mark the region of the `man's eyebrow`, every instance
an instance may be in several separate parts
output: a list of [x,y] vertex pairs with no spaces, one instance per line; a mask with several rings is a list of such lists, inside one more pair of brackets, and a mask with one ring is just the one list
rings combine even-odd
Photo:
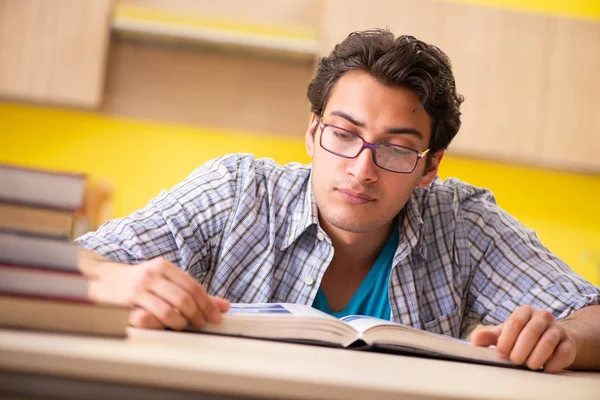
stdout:
[[413,135],[417,137],[422,140],[424,137],[422,133],[418,130],[413,128],[391,128],[387,130],[386,129],[386,133],[397,134],[406,134]]
[[337,116],[345,119],[354,125],[361,128],[363,128],[367,125],[363,122],[359,121],[345,112],[341,111],[334,110],[329,113],[331,115]]
[[[395,127],[393,128],[386,129],[386,133],[395,134],[407,134],[415,136],[422,140],[424,137],[422,133],[418,130],[414,128]],[[329,115],[337,116],[347,120],[354,125],[361,128],[365,128],[366,124],[364,122],[360,121],[346,113],[342,111],[334,110],[329,113]]]

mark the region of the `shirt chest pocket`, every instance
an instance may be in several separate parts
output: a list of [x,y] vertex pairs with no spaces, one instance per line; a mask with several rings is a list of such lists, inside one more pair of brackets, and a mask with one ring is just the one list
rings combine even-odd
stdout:
[[435,333],[440,334],[447,335],[455,337],[459,337],[462,320],[462,310],[458,307],[448,313],[429,321],[422,324],[424,330]]

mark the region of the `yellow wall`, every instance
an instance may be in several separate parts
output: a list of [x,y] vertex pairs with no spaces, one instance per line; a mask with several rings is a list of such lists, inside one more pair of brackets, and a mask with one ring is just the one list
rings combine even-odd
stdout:
[[[117,119],[90,113],[66,111],[0,103],[0,161],[28,166],[84,172],[95,178],[109,179],[115,186],[114,201],[115,216],[122,216],[144,205],[162,189],[170,187],[181,180],[196,167],[207,160],[227,153],[246,152],[271,157],[282,164],[291,161],[309,162],[302,140],[260,135],[256,136],[222,131]],[[544,243],[577,271],[596,284],[600,284],[600,212],[597,205],[600,194],[600,176],[588,176],[492,163],[448,156],[444,161],[440,173],[442,177],[454,176],[479,186],[487,187],[494,191],[500,205],[531,228],[535,229]]]

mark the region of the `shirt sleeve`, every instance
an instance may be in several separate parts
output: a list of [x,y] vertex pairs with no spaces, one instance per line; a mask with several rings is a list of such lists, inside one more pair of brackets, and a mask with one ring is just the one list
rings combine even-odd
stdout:
[[75,240],[80,247],[94,251],[115,262],[134,264],[162,256],[201,280],[206,274],[212,258],[211,243],[220,240],[222,228],[231,210],[234,199],[238,162],[235,158],[226,156],[209,162],[198,168],[183,181],[169,190],[164,190],[144,207],[123,218],[115,219],[103,224],[97,231],[88,233]]
[[489,191],[479,190],[461,203],[466,232],[470,247],[469,252],[473,269],[468,302],[469,312],[478,315],[482,324],[498,324],[504,322],[517,307],[524,305],[530,305],[536,308],[550,311],[556,319],[561,319],[586,306],[600,304],[600,290],[575,272],[562,261],[541,244],[534,231],[527,228],[499,207]]

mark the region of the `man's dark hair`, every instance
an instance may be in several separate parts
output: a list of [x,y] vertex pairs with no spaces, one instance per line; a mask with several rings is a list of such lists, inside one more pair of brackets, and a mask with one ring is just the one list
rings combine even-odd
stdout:
[[461,95],[457,94],[450,61],[446,54],[437,47],[418,40],[412,36],[404,35],[397,38],[388,30],[377,29],[351,33],[345,40],[338,44],[330,54],[319,59],[316,73],[308,88],[308,97],[311,103],[311,110],[321,117],[330,96],[333,86],[344,73],[355,70],[365,71],[388,87],[401,86],[414,91],[421,99],[421,105],[433,119],[430,143],[430,155],[442,149],[446,149],[458,131],[461,124],[459,108],[464,99]]

